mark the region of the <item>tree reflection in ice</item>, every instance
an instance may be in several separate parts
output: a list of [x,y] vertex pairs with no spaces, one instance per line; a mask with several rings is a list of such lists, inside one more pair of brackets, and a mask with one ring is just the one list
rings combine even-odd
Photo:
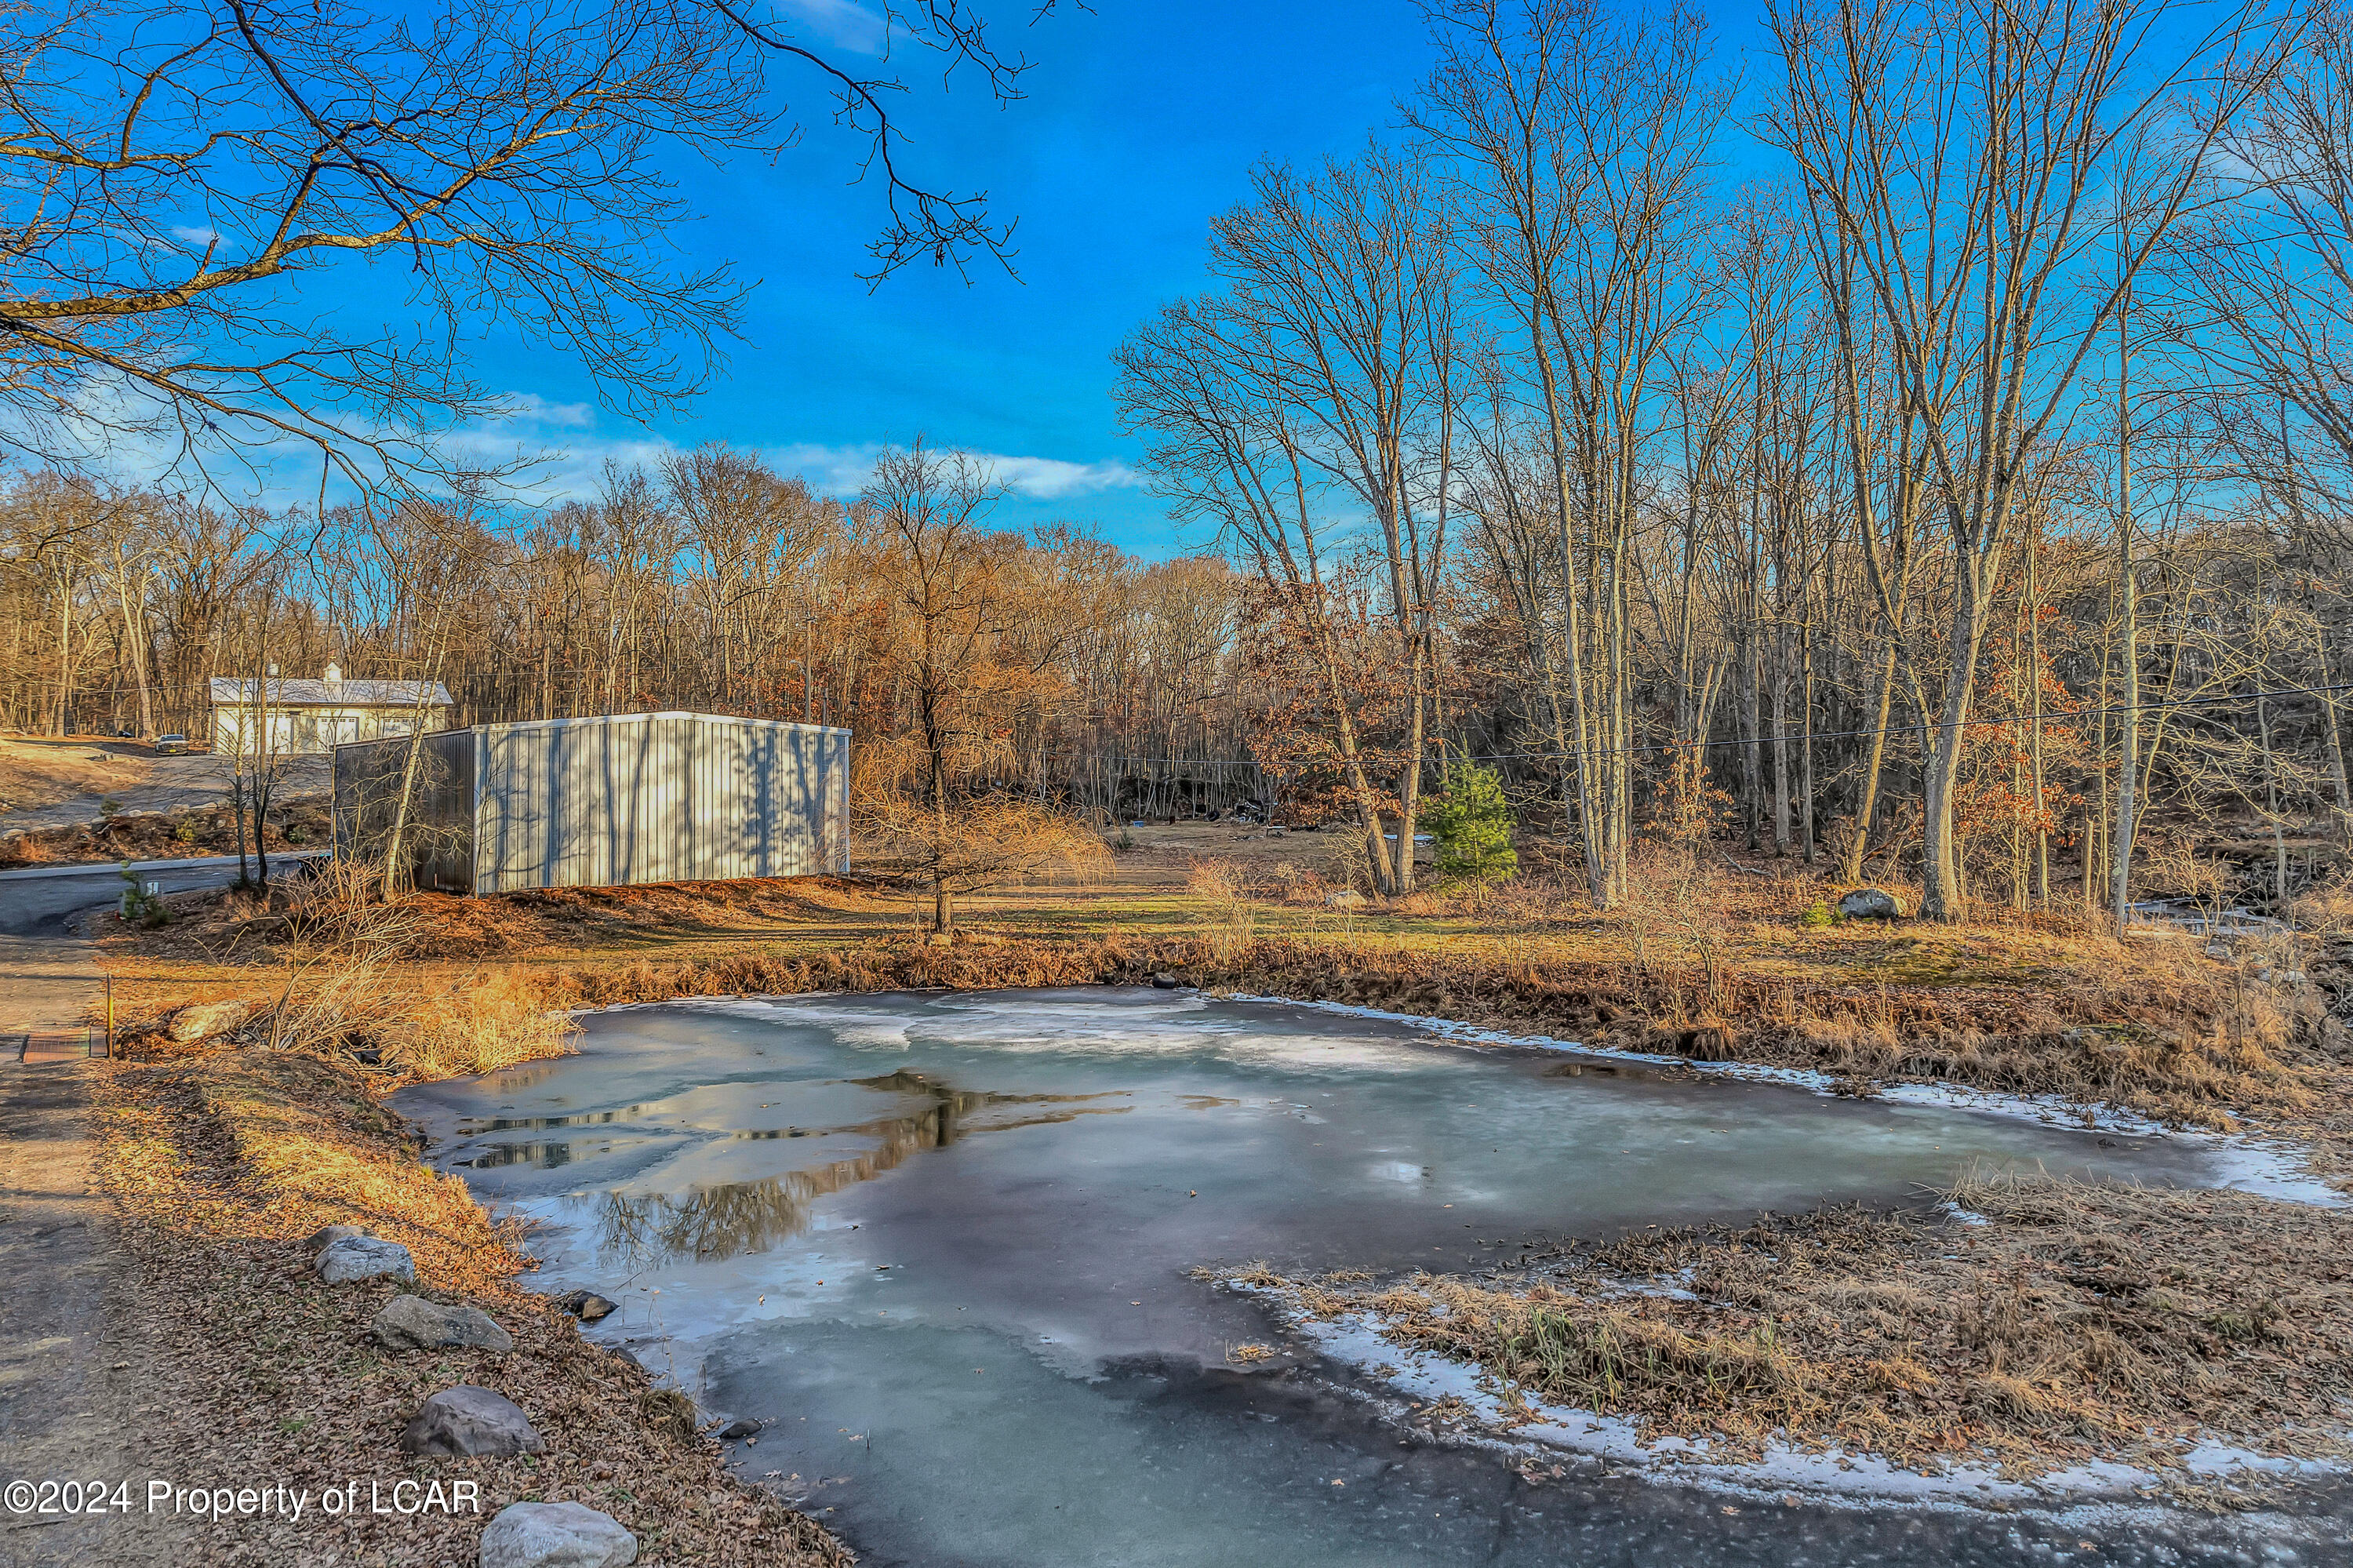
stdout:
[[944,1148],[975,1134],[1071,1121],[1078,1116],[1124,1113],[1130,1106],[1088,1106],[1080,1102],[1124,1097],[1126,1090],[1088,1095],[1009,1095],[956,1090],[923,1075],[902,1071],[849,1082],[881,1092],[927,1094],[934,1103],[919,1112],[835,1128],[738,1130],[732,1139],[863,1138],[872,1146],[857,1154],[760,1180],[693,1188],[682,1192],[607,1192],[598,1217],[598,1244],[607,1259],[639,1266],[670,1256],[707,1261],[762,1251],[807,1231],[816,1201],[895,1168],[918,1150]]

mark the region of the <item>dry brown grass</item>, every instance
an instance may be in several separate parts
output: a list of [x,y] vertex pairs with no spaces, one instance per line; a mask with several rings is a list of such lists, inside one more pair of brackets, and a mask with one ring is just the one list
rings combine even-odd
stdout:
[[131,1053],[165,1053],[154,1033],[171,1000],[243,993],[268,1009],[286,999],[287,1036],[314,1050],[377,1052],[386,1065],[421,1077],[459,1075],[568,1049],[559,1010],[704,996],[911,989],[974,990],[1145,981],[1164,969],[1205,988],[1333,1001],[1705,1061],[1740,1060],[1812,1069],[1857,1086],[1908,1077],[2113,1105],[2177,1124],[2228,1128],[2243,1114],[2335,1139],[2343,1068],[2306,1041],[2343,1039],[2312,996],[2252,981],[2243,972],[2199,959],[2158,980],[2149,963],[2049,985],[1916,986],[1809,981],[1726,966],[1709,972],[1663,959],[1647,964],[1504,959],[1486,950],[1430,950],[1374,937],[1356,943],[1243,935],[1215,923],[1203,935],[1038,941],[980,933],[951,948],[892,938],[799,954],[773,946],[674,959],[454,969],[362,962],[309,971],[288,989],[286,970],[250,974],[242,987],[210,970],[202,988],[150,991],[143,1013],[126,1002]]
[[[707,995],[928,988],[982,989],[1144,980],[1164,969],[1205,987],[1365,1006],[1708,1060],[1761,1061],[1868,1080],[1915,1077],[2119,1105],[2172,1122],[2228,1127],[2235,1111],[2289,1116],[2314,1099],[2306,1077],[2281,1058],[2311,1022],[2311,1004],[2201,959],[2154,985],[2147,968],[2055,990],[2034,987],[1912,988],[1810,984],[1727,969],[1712,978],[1676,966],[1525,961],[1370,942],[1352,946],[1273,938],[1238,941],[1217,937],[1002,943],[975,949],[926,949],[892,941],[807,956],[752,952],[681,962],[586,967],[548,976],[543,994],[552,1006],[593,1006]],[[1693,1022],[1668,1023],[1694,991],[1712,988],[1717,1011]]]
[[570,1053],[578,1027],[567,1014],[548,1005],[540,980],[509,969],[477,969],[439,977],[428,987],[384,954],[363,952],[290,964],[273,979],[273,990],[245,997],[256,1004],[255,1015],[228,1039],[178,1045],[165,1035],[168,1010],[124,1020],[119,1053],[131,1060],[153,1061],[207,1056],[227,1044],[366,1065],[378,1069],[377,1093],[406,1082],[467,1076]]
[[2347,874],[2310,888],[2295,897],[2289,911],[2297,924],[2321,940],[2333,943],[2353,940],[2353,874]]
[[[1882,1454],[1907,1466],[1990,1456],[2022,1476],[2098,1457],[2178,1470],[2184,1440],[2211,1434],[2264,1454],[2348,1457],[2353,1372],[2353,1215],[2241,1194],[2084,1184],[2041,1175],[1967,1176],[1947,1196],[1991,1223],[1969,1227],[1843,1207],[1736,1227],[1647,1231],[1565,1255],[1507,1287],[1423,1274],[1383,1287],[1252,1274],[1312,1317],[1364,1311],[1393,1342],[1474,1361],[1514,1389],[1558,1404],[1635,1418],[1644,1437],[1720,1436],[1748,1456],[1774,1438]],[[1655,1294],[1672,1286],[1696,1300]]]
[[[491,964],[535,977],[548,1003],[565,1006],[726,992],[913,985],[984,987],[1143,979],[1164,968],[1207,986],[1356,1003],[1704,1060],[1746,1060],[1817,1069],[1858,1088],[1907,1077],[2112,1104],[2169,1121],[2223,1128],[2241,1113],[2307,1124],[2337,1096],[2330,1075],[2353,1059],[2343,1028],[2328,1018],[2329,987],[2266,983],[2262,963],[2216,964],[2195,940],[2147,936],[2118,945],[2064,913],[1989,910],[1974,925],[1812,925],[1807,912],[1840,889],[1789,867],[1767,875],[1658,855],[1640,863],[1638,895],[1626,908],[1598,915],[1559,874],[1537,874],[1498,887],[1344,911],[1330,908],[1329,835],[1265,836],[1229,828],[1150,829],[1151,841],[1121,856],[1114,885],[976,896],[962,908],[968,938],[937,961],[908,955],[923,901],[869,879],[819,879],[566,891],[485,899],[414,898],[400,906],[423,924],[400,963],[418,996],[458,995]],[[152,1006],[204,990],[260,995],[293,932],[287,912],[233,911],[155,932],[115,932],[106,943],[124,996]]]
[[845,914],[858,917],[893,906],[871,879],[835,878],[759,879],[592,888],[545,889],[481,899],[417,891],[388,906],[378,899],[374,879],[337,868],[318,879],[278,887],[269,894],[206,892],[168,896],[175,924],[139,937],[135,948],[144,956],[181,959],[276,962],[291,950],[389,944],[406,960],[433,962],[504,959],[553,950],[640,946],[675,938],[725,934],[765,934],[780,925]]
[[[340,1523],[254,1520],[214,1528],[204,1536],[205,1562],[257,1564],[471,1563],[480,1525],[512,1500],[575,1500],[613,1514],[640,1537],[642,1562],[756,1563],[787,1568],[839,1568],[849,1558],[819,1525],[729,1476],[715,1444],[694,1434],[691,1407],[628,1362],[582,1340],[571,1319],[512,1283],[524,1261],[458,1181],[427,1171],[356,1069],[293,1052],[251,1049],[115,1070],[100,1087],[98,1169],[122,1210],[124,1236],[140,1266],[141,1337],[158,1346],[169,1375],[147,1433],[157,1471],[213,1479],[261,1477],[311,1490],[352,1481],[463,1478],[481,1486],[481,1516],[353,1517]],[[373,1340],[366,1325],[395,1289],[383,1282],[325,1287],[312,1276],[299,1240],[326,1223],[355,1223],[411,1248],[426,1296],[481,1305],[514,1336],[513,1352],[389,1353]],[[544,1456],[505,1460],[410,1461],[396,1447],[402,1426],[425,1396],[463,1380],[497,1389],[523,1407],[550,1445]]]
[[565,1013],[549,1009],[533,980],[509,970],[489,970],[454,990],[447,1001],[412,1014],[384,1053],[384,1061],[423,1080],[473,1075],[530,1061],[569,1054],[579,1026]]

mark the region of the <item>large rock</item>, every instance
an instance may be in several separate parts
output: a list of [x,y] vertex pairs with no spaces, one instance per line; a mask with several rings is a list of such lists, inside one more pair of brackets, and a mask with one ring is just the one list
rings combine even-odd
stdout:
[[1880,888],[1860,888],[1841,895],[1838,905],[1839,913],[1849,919],[1894,919],[1905,916],[1907,913],[1901,899],[1894,894]]
[[636,1560],[638,1540],[610,1516],[571,1501],[550,1504],[520,1502],[503,1509],[482,1531],[478,1551],[478,1568],[623,1568]]
[[168,1037],[175,1043],[191,1044],[230,1032],[244,1023],[252,1013],[252,1005],[241,1000],[205,1004],[194,1004],[181,1008],[173,1016],[166,1031]]
[[544,1442],[521,1408],[494,1391],[470,1384],[462,1384],[429,1397],[405,1430],[400,1443],[405,1453],[435,1457],[508,1456],[543,1451]]
[[503,1352],[514,1347],[509,1334],[480,1308],[470,1306],[445,1306],[404,1294],[388,1302],[375,1317],[371,1328],[380,1342],[396,1351],[477,1347]]
[[319,1251],[314,1264],[322,1281],[332,1285],[387,1276],[411,1287],[417,1282],[411,1255],[405,1245],[372,1237],[355,1236],[333,1240]]
[[563,1309],[587,1322],[596,1322],[618,1309],[617,1304],[593,1292],[583,1289],[575,1291],[559,1299],[558,1304]]

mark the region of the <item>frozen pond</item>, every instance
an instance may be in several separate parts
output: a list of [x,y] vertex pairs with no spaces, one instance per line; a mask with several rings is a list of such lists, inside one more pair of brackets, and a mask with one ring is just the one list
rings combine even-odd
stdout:
[[1569,1464],[1565,1477],[1530,1483],[1499,1453],[1419,1442],[1376,1416],[1362,1372],[1291,1357],[1237,1366],[1237,1346],[1286,1343],[1248,1301],[1190,1277],[1197,1265],[1454,1269],[1514,1260],[1528,1238],[1809,1207],[1828,1201],[1912,1202],[1974,1160],[2185,1182],[2211,1174],[2199,1148],[1948,1109],[1835,1100],[1794,1088],[1651,1070],[1528,1047],[1466,1048],[1404,1025],[1293,1007],[1109,989],[724,1001],[626,1009],[587,1016],[579,1056],[404,1092],[394,1103],[435,1136],[434,1157],[485,1198],[540,1220],[541,1289],[589,1286],[624,1305],[591,1334],[628,1346],[707,1405],[771,1423],[736,1463],[828,1520],[870,1563],[1036,1565],[1775,1563],[2343,1562],[2301,1542],[2309,1521],[1860,1509],[1730,1496]]

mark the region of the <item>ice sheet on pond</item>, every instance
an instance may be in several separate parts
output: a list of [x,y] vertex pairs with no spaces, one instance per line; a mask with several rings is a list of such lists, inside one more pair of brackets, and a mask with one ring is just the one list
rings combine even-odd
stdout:
[[[1798,1087],[1517,1046],[1446,1041],[1396,1021],[1136,989],[724,1001],[587,1014],[579,1056],[404,1092],[397,1102],[481,1195],[536,1219],[541,1288],[595,1287],[624,1305],[592,1333],[636,1348],[710,1406],[775,1422],[740,1462],[824,1515],[871,1562],[987,1563],[1812,1563],[2017,1561],[2016,1530],[2073,1542],[2073,1524],[1752,1503],[1581,1469],[1531,1486],[1498,1454],[1407,1439],[1378,1413],[1385,1388],[1278,1332],[1256,1305],[1190,1272],[1262,1259],[1284,1268],[1459,1269],[1511,1262],[1527,1239],[1755,1214],[1841,1201],[1921,1203],[1971,1162],[2202,1184],[2222,1171],[2216,1151],[2187,1139],[2093,1134],[1943,1106],[1835,1100]],[[2248,1522],[2141,1520],[2118,1534],[2170,1548],[2172,1562],[2233,1561]],[[2299,1527],[2272,1520],[2269,1542],[2294,1543]],[[1299,1354],[1235,1358],[1256,1342]]]

